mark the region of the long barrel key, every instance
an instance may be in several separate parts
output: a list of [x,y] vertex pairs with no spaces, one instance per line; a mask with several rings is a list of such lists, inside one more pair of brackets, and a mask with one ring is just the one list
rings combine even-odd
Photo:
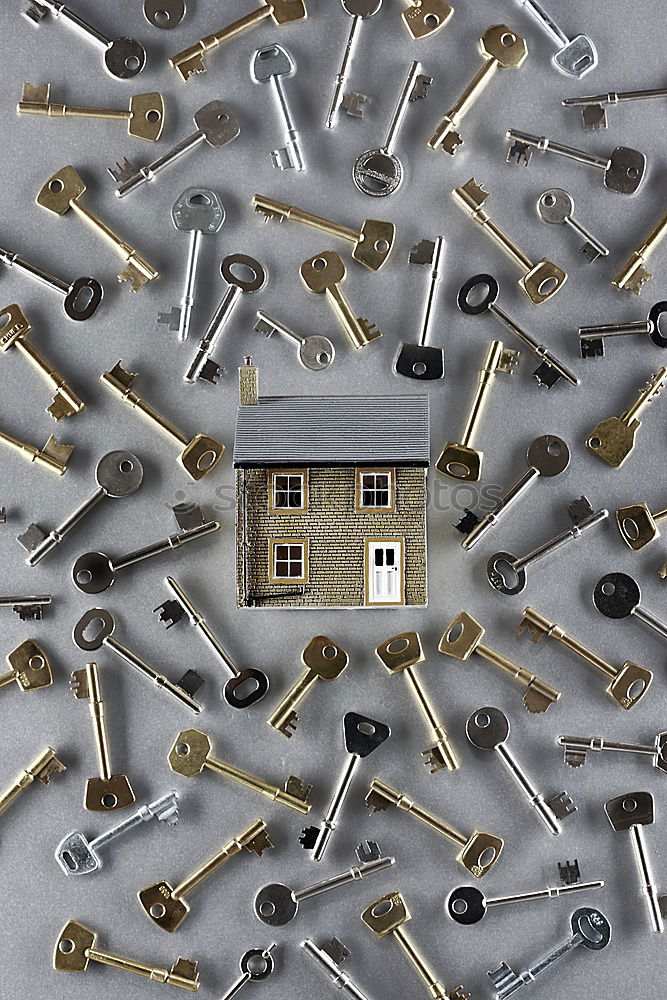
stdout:
[[667,311],[667,301],[661,301],[653,305],[648,313],[646,321],[633,321],[625,323],[606,324],[594,326],[578,327],[580,351],[582,358],[601,357],[605,356],[604,338],[622,335],[648,335],[653,343],[660,348],[667,348],[667,336],[661,331],[660,326],[662,317]]
[[95,278],[87,276],[80,277],[69,283],[28,262],[17,254],[0,248],[0,262],[4,264],[9,268],[13,267],[40,283],[57,291],[63,298],[63,308],[69,319],[77,321],[87,320],[93,316],[101,302],[103,297],[103,289],[100,283]]
[[451,919],[458,924],[466,926],[477,923],[483,919],[489,907],[543,899],[554,899],[566,894],[605,887],[603,879],[560,886],[552,886],[539,890],[494,897],[487,897],[475,886],[460,886],[451,891],[445,903],[446,911]]
[[642,826],[654,824],[654,796],[648,791],[638,791],[624,794],[609,800],[605,803],[604,810],[611,825],[615,832],[629,831],[635,855],[640,879],[642,895],[645,897],[653,931],[657,933],[664,933],[664,909],[667,902],[667,896],[658,894],[654,881],[643,835]]
[[162,133],[164,124],[164,102],[162,94],[158,92],[134,95],[130,100],[128,110],[71,106],[52,102],[50,98],[50,83],[38,87],[24,82],[21,102],[17,105],[18,113],[41,115],[52,117],[77,117],[127,121],[129,135],[149,141],[158,141]]
[[656,737],[652,745],[640,744],[606,740],[601,737],[585,737],[562,735],[557,738],[558,744],[564,748],[564,762],[571,767],[579,767],[585,765],[588,752],[610,751],[637,754],[651,757],[652,766],[667,774],[667,732],[660,732]]
[[363,22],[376,14],[382,6],[382,0],[340,0],[342,8],[352,19],[340,67],[336,77],[334,88],[325,124],[328,129],[334,128],[337,120],[337,113],[340,107],[353,117],[363,118],[363,105],[368,99],[366,95],[353,91],[344,95],[352,62],[358,43]]

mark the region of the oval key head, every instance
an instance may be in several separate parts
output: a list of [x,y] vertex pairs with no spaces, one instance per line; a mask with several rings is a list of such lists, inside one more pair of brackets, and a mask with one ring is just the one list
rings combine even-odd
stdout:
[[502,839],[483,831],[475,830],[464,847],[457,856],[457,861],[464,866],[469,873],[477,878],[483,877],[500,857],[504,844]]
[[574,210],[574,201],[566,190],[558,188],[552,188],[542,193],[539,198],[537,205],[540,216],[545,223],[554,224],[564,224],[567,219],[572,217]]
[[[115,625],[115,619],[111,613],[103,609],[93,608],[84,613],[73,629],[73,641],[80,648],[87,651],[93,651],[101,648],[106,638],[114,633]],[[93,631],[96,627],[97,631]]]
[[480,40],[480,46],[482,53],[493,59],[497,60],[501,68],[519,68],[526,59],[528,52],[526,43],[524,39],[505,25],[492,25],[486,30]]
[[483,893],[474,886],[460,886],[451,891],[446,902],[446,910],[450,918],[462,925],[471,925],[478,922],[483,918],[487,911],[486,901]]
[[636,825],[651,825],[654,821],[654,797],[648,790],[623,794],[609,800],[604,805],[605,812],[612,827],[616,832],[625,831]]
[[542,476],[549,478],[556,476],[566,470],[569,465],[570,457],[569,449],[564,440],[554,435],[544,435],[535,439],[528,448],[527,459],[529,466],[536,468]]
[[306,646],[301,655],[302,662],[308,669],[316,673],[321,680],[331,681],[339,676],[347,666],[349,661],[348,654],[339,646],[326,636],[319,635],[312,638]]
[[590,39],[584,35],[577,35],[552,56],[552,61],[559,71],[579,79],[597,66],[598,58],[595,47]]
[[251,63],[250,74],[254,82],[264,83],[276,77],[291,76],[295,71],[296,65],[292,57],[282,45],[275,43],[256,50]]
[[392,732],[388,726],[369,717],[353,712],[347,712],[343,719],[343,728],[345,745],[347,752],[361,758],[365,758],[386,741]]
[[[469,315],[478,315],[488,311],[498,297],[499,291],[499,285],[494,276],[486,273],[480,273],[469,278],[461,287],[457,296],[457,305],[462,312]],[[482,288],[486,289],[482,298],[475,302],[470,302],[470,297],[473,290],[477,290],[475,298],[479,298]]]
[[611,926],[605,916],[596,908],[584,906],[577,909],[571,916],[571,926],[573,934],[578,934],[581,938],[580,944],[588,949],[595,950],[601,950],[609,944],[611,939]]
[[137,892],[137,895],[141,906],[148,917],[160,928],[170,933],[174,932],[180,925],[190,911],[189,905],[183,898],[174,898],[172,886],[164,880]]
[[378,12],[382,5],[382,0],[340,0],[341,5],[348,15],[365,19],[369,18]]
[[660,329],[660,324],[662,316],[667,312],[667,302],[662,301],[655,304],[648,313],[648,320],[651,326],[651,329],[649,334],[650,338],[655,345],[663,348],[667,347],[667,334],[663,334]]
[[402,12],[402,18],[414,40],[419,40],[429,36],[441,29],[453,14],[454,8],[444,0],[422,0],[418,6],[410,6]]
[[642,182],[646,166],[646,156],[635,149],[619,146],[614,149],[610,157],[608,166],[604,175],[604,184],[611,190],[628,195],[636,192]]
[[173,223],[176,229],[189,232],[195,231],[211,235],[217,233],[225,221],[226,214],[225,209],[218,194],[212,190],[200,187],[188,187],[173,204],[171,214]]
[[524,568],[516,569],[512,565],[517,561],[517,557],[512,553],[504,551],[500,551],[493,554],[487,562],[487,578],[491,586],[498,592],[508,596],[514,596],[522,592],[526,585],[526,573]]
[[103,287],[94,277],[78,277],[70,287],[63,303],[66,314],[70,319],[77,321],[83,321],[92,317],[101,303],[103,296]]
[[394,891],[381,897],[367,907],[361,914],[362,921],[380,938],[384,937],[412,918],[400,892]]
[[171,29],[175,27],[182,21],[186,11],[186,5],[185,0],[144,0],[144,14],[149,23],[156,27],[163,29]]
[[630,505],[617,509],[615,514],[617,526],[623,539],[634,551],[638,551],[660,534],[659,529],[648,506],[643,502],[638,504]]
[[604,616],[613,619],[622,619],[631,615],[640,602],[641,598],[641,592],[639,586],[633,578],[626,574],[617,572],[612,572],[602,577],[596,584],[593,595],[593,600],[596,607]]
[[79,590],[85,593],[92,594],[101,593],[110,587],[114,581],[115,575],[111,559],[103,553],[97,552],[89,552],[78,557],[73,566],[71,573],[72,581]]
[[357,159],[353,167],[352,175],[353,181],[358,190],[372,197],[383,197],[392,194],[401,186],[403,179],[403,167],[398,157],[382,149],[373,149],[364,151]]
[[238,287],[245,293],[251,293],[261,289],[266,284],[267,276],[262,266],[255,258],[241,253],[235,253],[224,258],[221,264],[221,275],[228,284]]
[[168,756],[168,762],[172,771],[188,778],[202,772],[205,762],[211,751],[212,747],[209,737],[200,731],[193,729],[189,729],[180,732],[176,738]]
[[384,265],[392,250],[396,234],[396,228],[394,224],[386,221],[371,219],[366,219],[361,228],[359,239],[352,252],[353,259],[370,270],[377,271]]
[[71,971],[82,972],[86,970],[89,963],[88,952],[94,945],[97,938],[97,934],[76,921],[71,920],[65,926],[59,936],[54,949],[53,964],[55,971]]
[[[223,696],[230,707],[241,709],[247,708],[261,700],[269,690],[269,679],[265,673],[255,668],[246,668],[227,681],[223,688]],[[246,694],[236,692],[246,683]]]
[[61,868],[66,875],[77,875],[90,873],[102,867],[102,859],[91,848],[83,833],[75,831],[66,836],[59,844],[55,851],[55,857]]
[[390,674],[394,674],[424,661],[424,656],[419,635],[416,631],[402,633],[387,640],[376,648],[375,653]]
[[255,913],[259,920],[270,926],[282,926],[290,922],[298,911],[298,904],[291,889],[283,884],[273,883],[263,887],[257,894],[254,901]]
[[57,215],[63,216],[70,208],[71,202],[79,198],[86,190],[86,184],[75,169],[71,166],[66,166],[57,171],[41,188],[36,198],[36,203]]
[[113,451],[104,455],[97,464],[95,476],[98,485],[107,496],[114,498],[123,498],[131,495],[140,487],[143,481],[143,467],[141,462],[135,454],[129,451]]
[[131,98],[129,108],[131,116],[128,123],[129,134],[149,141],[157,141],[161,136],[164,125],[164,100],[162,94],[158,92],[135,95]]
[[435,468],[441,473],[462,482],[477,482],[480,478],[483,459],[483,452],[455,443],[447,442],[435,464]]
[[307,288],[314,293],[323,293],[331,286],[342,282],[346,275],[345,265],[340,255],[333,251],[324,251],[307,260],[301,265],[300,274]]
[[519,286],[533,304],[540,304],[546,301],[558,292],[567,279],[566,272],[548,259],[543,258],[523,277],[518,282]]
[[198,481],[205,477],[219,462],[223,456],[225,449],[224,444],[202,433],[198,433],[189,443],[179,457],[179,461],[193,480]]
[[440,652],[454,657],[461,660],[466,660],[473,652],[485,633],[485,629],[470,615],[466,612],[460,612],[450,623],[446,628],[441,638],[438,648]]
[[486,706],[472,713],[466,723],[466,734],[470,743],[478,749],[487,751],[494,750],[508,739],[510,728],[510,724],[506,715],[497,708]]
[[333,343],[326,337],[319,335],[313,335],[305,338],[299,348],[299,358],[302,365],[312,371],[320,371],[326,369],[333,361],[335,357],[335,349]]
[[206,142],[214,148],[218,148],[234,140],[240,134],[240,125],[230,109],[222,102],[218,100],[214,100],[205,105],[196,112],[193,119],[198,130],[203,133]]
[[84,808],[90,811],[107,812],[125,808],[135,802],[135,795],[126,774],[118,774],[106,779],[96,777],[88,779],[84,794]]
[[104,53],[104,61],[107,69],[110,74],[120,79],[131,79],[140,73],[145,66],[146,54],[144,47],[135,39],[128,37],[121,37],[113,40]]

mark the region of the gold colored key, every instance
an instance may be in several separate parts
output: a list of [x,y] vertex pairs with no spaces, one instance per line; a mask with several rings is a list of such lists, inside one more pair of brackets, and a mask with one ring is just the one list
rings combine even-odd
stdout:
[[667,518],[667,508],[652,512],[646,503],[642,502],[637,504],[630,505],[617,509],[615,513],[617,525],[623,539],[635,552],[641,549],[655,538],[660,536],[658,522]]
[[375,653],[390,674],[402,673],[411,689],[422,712],[427,721],[432,737],[435,741],[434,745],[422,751],[422,756],[426,758],[424,762],[432,774],[444,768],[450,771],[458,770],[460,763],[450,743],[446,729],[441,723],[426,691],[412,668],[425,660],[419,634],[415,632],[405,632],[385,641],[376,648]]
[[525,39],[503,24],[490,26],[479,40],[479,49],[484,62],[469,84],[440,122],[427,144],[432,150],[441,149],[453,157],[458,146],[462,145],[464,141],[457,130],[464,116],[472,106],[490,81],[497,69],[518,69],[524,62],[528,53]]
[[162,95],[158,92],[134,95],[130,100],[128,110],[107,109],[71,106],[51,102],[50,96],[50,84],[35,86],[25,82],[23,86],[22,98],[16,107],[19,113],[60,117],[70,116],[77,117],[127,121],[129,134],[148,141],[157,141],[162,134],[164,123],[164,101]]
[[295,207],[255,193],[252,200],[254,211],[263,214],[266,221],[282,222],[287,220],[301,223],[353,243],[352,258],[370,270],[377,271],[386,263],[395,242],[396,228],[393,223],[374,219],[365,219],[359,231]]
[[522,699],[526,708],[531,713],[542,713],[561,698],[561,693],[526,669],[519,666],[481,642],[486,630],[467,612],[460,612],[446,628],[439,643],[439,651],[460,660],[468,660],[474,651],[493,665],[498,667],[527,689]]
[[274,25],[280,26],[307,19],[305,0],[263,0],[259,8],[216,32],[203,38],[188,48],[169,59],[170,65],[177,71],[185,83],[191,75],[205,72],[204,55],[226,42],[270,17]]
[[29,462],[33,462],[56,473],[61,476],[65,474],[74,446],[60,444],[55,436],[51,435],[41,450],[5,432],[0,429],[0,441],[19,453],[25,459]]
[[50,777],[54,774],[65,771],[67,767],[56,757],[56,751],[51,747],[46,747],[30,765],[20,773],[10,786],[0,793],[0,813],[9,807],[23,792],[30,785],[37,779],[45,786],[49,784]]
[[200,985],[197,962],[180,957],[174,965],[169,969],[149,965],[139,961],[96,948],[98,934],[76,921],[70,920],[63,928],[56,942],[53,957],[53,966],[56,971],[77,972],[85,972],[92,961],[137,974],[159,984],[171,985],[193,992],[198,992]]
[[296,709],[318,680],[329,682],[334,680],[342,674],[349,662],[348,653],[326,636],[319,635],[310,640],[302,652],[301,659],[306,669],[292,686],[268,719],[268,724],[289,739],[296,729],[299,716]]
[[491,869],[500,856],[504,843],[502,839],[486,832],[476,829],[467,837],[428,810],[376,777],[372,782],[365,799],[366,806],[375,812],[383,811],[392,806],[408,813],[460,847],[456,860],[474,877],[481,878]]
[[135,802],[135,796],[128,777],[124,774],[112,774],[105,719],[104,706],[101,696],[98,667],[94,662],[88,662],[85,668],[73,671],[71,675],[70,688],[77,699],[87,700],[93,721],[95,740],[101,775],[87,780],[84,795],[84,808],[91,811],[108,812],[124,808]]
[[169,753],[168,762],[172,771],[188,778],[201,773],[206,768],[256,791],[270,800],[287,806],[304,815],[308,814],[313,806],[307,801],[312,787],[297,777],[292,774],[285,783],[284,790],[222,761],[211,756],[212,745],[208,736],[200,731],[190,728],[179,733]]
[[471,482],[478,481],[481,475],[483,452],[470,447],[479,423],[486,398],[496,375],[500,373],[512,374],[519,361],[520,352],[510,349],[505,349],[502,341],[494,340],[489,343],[483,366],[479,373],[478,386],[460,444],[447,441],[434,467],[442,474],[458,480]]
[[51,686],[53,681],[52,670],[47,656],[43,649],[33,639],[27,639],[9,653],[5,658],[10,670],[0,676],[0,687],[6,686],[13,681],[17,683],[21,691],[25,692]]
[[200,432],[191,439],[153,408],[130,388],[139,374],[126,371],[122,366],[121,360],[110,370],[99,376],[102,383],[131,408],[136,409],[176,442],[182,449],[178,461],[193,480],[199,481],[214,469],[224,454],[225,446],[220,442]]
[[174,888],[169,882],[162,880],[138,892],[138,899],[144,911],[156,926],[170,933],[175,931],[190,912],[190,905],[184,900],[186,896],[210,875],[245,848],[250,853],[254,853],[261,858],[264,850],[273,846],[269,839],[265,821],[260,818],[251,824],[237,837],[232,838],[215,854]]
[[586,447],[613,468],[619,468],[634,448],[636,434],[642,422],[637,418],[660,392],[667,381],[667,367],[662,367],[651,375],[644,388],[630,408],[619,417],[613,416],[598,423],[586,441]]
[[324,251],[302,263],[300,270],[302,280],[310,292],[317,294],[325,294],[353,347],[360,349],[382,336],[378,328],[363,317],[356,317],[349,302],[339,287],[346,277],[346,270],[342,257],[333,251]]
[[434,34],[444,26],[454,13],[454,8],[444,0],[402,0],[409,4],[408,9],[403,11],[402,18],[410,34],[414,40],[420,40]]
[[0,311],[0,350],[4,353],[13,347],[32,364],[55,390],[53,401],[46,411],[57,421],[64,417],[69,417],[82,411],[85,405],[60,373],[26,339],[32,328],[21,308],[16,304],[10,304]]
[[635,250],[616,276],[612,279],[612,283],[616,288],[633,292],[638,296],[641,292],[642,286],[653,277],[645,265],[648,258],[661,242],[667,233],[667,211],[651,230],[645,239]]
[[527,632],[532,643],[537,644],[544,635],[563,644],[566,648],[603,673],[610,681],[605,692],[623,709],[628,710],[635,706],[649,689],[653,679],[652,671],[631,661],[626,661],[622,667],[618,668],[609,663],[567,633],[558,625],[550,621],[531,607],[525,607],[523,617],[516,630],[520,634]]
[[521,251],[518,247],[489,217],[482,205],[490,195],[473,177],[465,184],[454,189],[452,193],[454,201],[461,208],[510,256],[524,273],[518,284],[520,288],[532,303],[538,305],[546,301],[558,292],[567,279],[567,273],[547,258],[543,258],[535,263]]
[[62,216],[71,208],[77,216],[92,226],[95,231],[111,244],[127,264],[118,275],[118,282],[130,281],[131,292],[138,292],[150,281],[158,277],[159,273],[138,253],[136,249],[116,235],[106,224],[79,202],[86,189],[86,184],[75,169],[71,166],[67,166],[56,172],[43,186],[36,197],[36,203],[58,216]]

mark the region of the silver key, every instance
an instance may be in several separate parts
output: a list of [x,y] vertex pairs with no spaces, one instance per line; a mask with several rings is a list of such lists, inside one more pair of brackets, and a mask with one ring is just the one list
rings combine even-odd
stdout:
[[444,348],[427,345],[426,343],[436,302],[437,291],[442,275],[441,271],[445,245],[444,236],[438,236],[435,241],[423,240],[412,248],[408,258],[409,263],[421,265],[430,264],[430,277],[427,296],[423,313],[421,333],[417,344],[403,343],[394,364],[395,373],[412,379],[425,380],[438,380],[445,376],[445,367]]
[[541,193],[537,203],[537,208],[542,221],[549,224],[564,224],[568,226],[586,241],[579,251],[592,263],[601,256],[609,255],[609,249],[594,237],[579,223],[574,218],[574,200],[568,192],[560,188],[553,188]]
[[594,326],[580,327],[578,331],[579,337],[580,351],[582,358],[601,357],[605,354],[603,338],[622,335],[648,334],[652,342],[657,346],[663,348],[667,348],[667,334],[661,332],[660,326],[661,318],[667,311],[667,302],[663,301],[655,304],[649,311],[646,321],[641,321]]
[[368,100],[368,96],[355,92],[344,95],[350,68],[358,42],[361,26],[363,22],[376,14],[382,6],[382,0],[340,0],[343,9],[352,19],[348,37],[341,65],[336,78],[334,89],[325,124],[328,129],[335,127],[338,109],[342,108],[352,117],[363,118],[363,106]]
[[302,366],[312,371],[321,371],[329,367],[335,358],[335,347],[329,339],[320,335],[312,335],[304,338],[263,310],[257,310],[257,321],[254,326],[254,330],[263,333],[268,339],[275,333],[280,333],[297,344],[299,348],[298,353],[299,360]]
[[289,52],[283,46],[274,43],[256,50],[251,67],[251,76],[254,82],[259,83],[269,82],[273,88],[287,135],[286,146],[271,151],[271,158],[273,166],[282,170],[291,169],[302,171],[306,169],[298,132],[294,124],[290,107],[284,90],[283,79],[292,76],[296,70],[296,64]]
[[247,950],[241,957],[239,963],[241,975],[235,981],[219,1000],[232,1000],[239,992],[246,983],[257,983],[266,981],[273,973],[275,965],[272,952],[276,945],[274,941],[268,948],[262,949],[256,948]]
[[186,12],[186,4],[185,0],[144,0],[144,14],[147,21],[154,26],[163,29],[171,29],[180,24],[184,17]]
[[103,289],[100,283],[93,277],[80,277],[70,284],[50,274],[44,270],[30,263],[16,254],[0,248],[0,261],[8,267],[14,267],[40,283],[52,288],[64,297],[63,307],[66,314],[71,320],[82,321],[88,319],[94,315],[103,297]]
[[190,238],[183,295],[179,307],[173,306],[170,313],[158,313],[158,322],[167,325],[170,331],[177,331],[179,341],[184,342],[188,336],[194,299],[196,275],[202,235],[215,235],[224,224],[226,212],[218,194],[210,189],[195,187],[191,187],[186,189],[174,203],[171,211],[172,221],[177,230],[190,233]]
[[571,39],[566,34],[556,23],[537,0],[516,0],[520,4],[526,7],[528,11],[560,48],[552,57],[552,61],[556,68],[563,74],[580,78],[597,66],[598,60],[596,49],[590,37],[580,34]]
[[368,1000],[367,996],[339,966],[351,953],[339,939],[333,938],[321,948],[317,947],[311,939],[307,938],[301,942],[301,946],[306,954],[310,955],[332,983],[333,987],[343,995],[358,1000]]
[[42,620],[43,614],[42,608],[52,603],[52,595],[32,595],[28,596],[0,596],[0,607],[11,607],[19,617],[21,621],[34,620]]
[[117,197],[122,198],[146,182],[151,181],[164,169],[204,142],[213,149],[221,148],[236,138],[240,132],[240,125],[230,109],[222,101],[214,100],[200,108],[193,117],[196,131],[151,163],[136,170],[131,161],[126,158],[114,167],[108,168],[108,172],[118,183],[115,193]]
[[615,832],[629,831],[634,851],[641,884],[641,892],[645,899],[649,913],[652,929],[655,933],[663,933],[664,927],[663,918],[667,904],[667,896],[658,894],[654,881],[643,835],[642,826],[654,824],[654,800],[652,794],[646,791],[640,791],[624,794],[609,800],[605,803],[604,810],[611,825]]
[[611,751],[631,753],[650,756],[652,766],[667,773],[667,732],[661,732],[656,737],[653,745],[646,745],[605,740],[601,737],[558,736],[557,741],[564,749],[564,761],[568,766],[579,767],[585,765],[588,751]]
[[605,105],[613,105],[624,102],[667,97],[667,89],[659,89],[624,92],[614,92],[577,98],[566,99],[561,102],[564,107],[582,107],[582,122],[584,130],[589,131],[608,127]]
[[593,600],[597,610],[607,618],[620,619],[633,616],[663,637],[667,639],[667,624],[641,606],[641,591],[637,582],[629,574],[613,572],[602,577],[596,584],[593,595]]
[[534,809],[551,834],[557,835],[562,832],[560,821],[575,812],[577,808],[566,791],[562,791],[548,801],[540,794],[506,745],[510,730],[510,724],[506,715],[497,708],[483,707],[470,715],[466,724],[466,734],[470,743],[478,749],[486,751],[495,751]]
[[540,899],[553,899],[562,895],[604,887],[604,880],[586,882],[577,882],[561,886],[552,886],[535,891],[495,897],[485,897],[484,893],[475,886],[465,885],[453,889],[446,900],[445,907],[450,918],[460,925],[472,925],[482,920],[490,907]]
[[128,451],[112,451],[103,456],[98,463],[95,475],[98,487],[86,501],[74,510],[64,522],[47,534],[35,523],[31,524],[25,532],[18,537],[18,541],[30,554],[26,560],[28,565],[34,566],[62,541],[98,503],[106,497],[112,498],[123,498],[131,495],[141,486],[143,479],[143,466],[136,455]]

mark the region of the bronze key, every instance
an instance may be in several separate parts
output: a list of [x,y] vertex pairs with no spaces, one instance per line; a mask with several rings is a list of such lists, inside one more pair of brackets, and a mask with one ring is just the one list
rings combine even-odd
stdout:
[[327,682],[334,680],[345,670],[349,661],[347,653],[334,642],[325,636],[314,636],[303,650],[301,658],[306,669],[292,686],[268,719],[268,724],[289,739],[295,731],[298,719],[296,708],[310,691],[318,679]]
[[340,255],[332,251],[324,251],[303,263],[300,269],[301,278],[309,291],[316,294],[321,293],[325,294],[354,348],[360,349],[382,336],[377,327],[364,318],[355,316],[349,302],[339,287],[346,275],[346,268]]
[[63,772],[67,769],[56,756],[56,751],[51,747],[47,747],[26,769],[25,768],[6,790],[0,794],[0,813],[10,806],[22,793],[29,785],[38,779],[43,785],[48,785],[52,774]]

